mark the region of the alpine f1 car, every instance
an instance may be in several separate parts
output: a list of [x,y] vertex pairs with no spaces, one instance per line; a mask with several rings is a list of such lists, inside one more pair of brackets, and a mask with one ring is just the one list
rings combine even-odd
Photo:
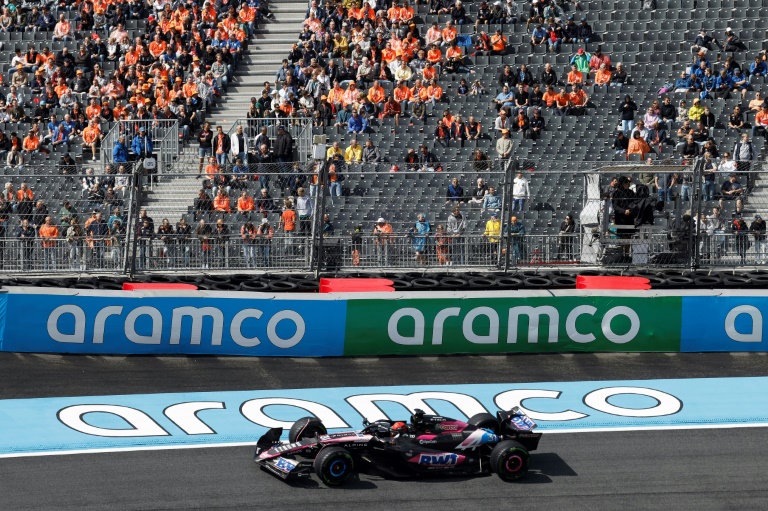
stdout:
[[305,417],[295,422],[289,430],[289,443],[280,442],[283,428],[273,428],[260,438],[255,451],[254,460],[264,470],[284,480],[294,480],[307,477],[314,471],[325,485],[333,486],[342,484],[359,468],[368,465],[392,477],[408,477],[435,474],[450,474],[469,475],[493,472],[504,480],[511,481],[519,479],[527,473],[529,465],[529,452],[537,448],[542,434],[533,431],[537,424],[516,407],[509,411],[498,411],[496,416],[486,413],[477,414],[464,422],[437,415],[427,415],[421,410],[416,410],[409,421],[363,421],[363,430],[329,434],[321,421],[313,417]]

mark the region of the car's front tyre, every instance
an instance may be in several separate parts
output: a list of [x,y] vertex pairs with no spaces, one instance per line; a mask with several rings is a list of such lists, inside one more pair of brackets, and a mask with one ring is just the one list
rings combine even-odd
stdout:
[[289,442],[293,443],[308,438],[312,438],[319,435],[327,434],[327,430],[323,424],[322,421],[314,417],[303,417],[295,422],[290,429],[289,434]]
[[332,446],[323,448],[314,460],[314,470],[323,483],[329,486],[336,486],[342,484],[351,476],[354,471],[354,460],[351,454],[345,449],[341,447]]
[[524,476],[528,470],[530,458],[529,453],[521,443],[511,440],[507,440],[501,442],[494,447],[490,456],[490,464],[492,469],[502,480],[509,481],[517,480]]

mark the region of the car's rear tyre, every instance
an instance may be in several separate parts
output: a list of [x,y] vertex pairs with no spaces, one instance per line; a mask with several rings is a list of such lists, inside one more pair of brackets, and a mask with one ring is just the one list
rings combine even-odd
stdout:
[[345,449],[341,447],[331,446],[322,449],[315,459],[313,464],[314,470],[323,483],[329,486],[336,486],[345,482],[352,474],[354,470],[354,460],[351,454]]
[[526,448],[518,442],[511,440],[507,440],[501,442],[495,446],[490,455],[490,464],[492,469],[502,480],[509,481],[517,480],[524,476],[528,470],[530,456]]
[[489,413],[478,413],[469,418],[468,423],[469,425],[484,429],[489,429],[498,435],[498,422],[495,416]]
[[289,440],[291,443],[299,441],[306,438],[312,438],[318,435],[322,435],[328,433],[321,420],[314,417],[305,417],[295,421],[289,432]]

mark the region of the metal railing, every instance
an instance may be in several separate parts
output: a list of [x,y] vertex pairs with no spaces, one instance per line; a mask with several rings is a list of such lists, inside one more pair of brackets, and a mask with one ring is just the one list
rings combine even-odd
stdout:
[[[266,134],[273,143],[278,133],[278,126],[282,126],[292,138],[294,143],[294,154],[296,161],[306,162],[312,159],[313,147],[312,118],[289,118],[285,119],[267,118],[237,118],[227,132],[230,136],[239,126],[243,126],[244,132],[249,140],[249,144],[253,144],[258,135],[262,132],[262,128],[266,128]],[[250,148],[255,153],[259,151],[257,147]]]
[[152,141],[153,147],[152,156],[156,158],[157,170],[163,172],[170,169],[170,164],[179,156],[179,132],[178,119],[166,119],[158,120],[150,119],[148,120],[121,120],[117,121],[103,139],[101,143],[101,160],[105,162],[113,162],[113,149],[120,136],[125,136],[125,144],[129,153],[129,159],[138,157],[130,148],[134,137],[138,136],[142,127]]
[[[716,192],[709,196],[711,173],[705,173],[702,161],[689,165],[631,163],[601,167],[595,162],[563,162],[558,170],[529,161],[443,162],[426,171],[422,164],[321,161],[250,164],[235,173],[204,173],[198,181],[178,162],[152,188],[139,168],[130,169],[128,175],[107,173],[107,165],[94,163],[93,174],[66,175],[45,173],[45,167],[31,167],[22,174],[5,171],[16,193],[23,182],[36,191],[34,201],[0,203],[0,260],[0,272],[48,273],[102,271],[132,274],[159,271],[230,271],[235,270],[356,271],[362,269],[426,269],[451,267],[508,270],[521,267],[557,267],[561,265],[688,268],[763,264],[768,258],[764,231],[752,226],[755,216],[768,215],[768,191],[762,181],[762,163],[754,163],[748,172],[738,172],[743,191],[731,197],[726,173],[715,174]],[[66,239],[60,206],[67,199],[78,210],[82,226],[99,209],[105,221],[119,203],[125,230],[99,240],[85,233],[82,243]],[[53,223],[61,227],[59,239],[46,241],[38,235],[44,217],[30,209],[39,198],[45,200]],[[94,192],[85,183],[94,179],[120,190],[110,200]],[[484,204],[475,191],[478,177],[496,189],[495,199]],[[520,169],[530,183],[530,196],[520,199],[513,180]],[[24,219],[34,225],[34,240],[24,241],[18,236]],[[140,212],[147,209],[155,227],[146,232]],[[306,210],[298,208],[298,187],[311,201]],[[448,185],[456,178],[465,191],[452,197]],[[622,196],[616,176],[629,179],[626,195]],[[173,228],[162,231],[158,229],[166,217]],[[380,216],[386,220],[383,233],[376,228]],[[241,212],[238,200],[243,193],[247,209]],[[268,235],[256,234],[264,221]],[[566,215],[573,217],[573,226],[563,223]],[[189,231],[177,229],[181,221],[189,225]],[[464,222],[459,226],[455,217],[455,208]],[[205,200],[195,199],[202,188]],[[417,218],[425,214],[425,227]],[[746,226],[735,226],[742,217]]]

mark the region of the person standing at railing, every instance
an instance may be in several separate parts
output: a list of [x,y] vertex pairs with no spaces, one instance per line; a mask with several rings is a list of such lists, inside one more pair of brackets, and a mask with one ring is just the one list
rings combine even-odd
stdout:
[[755,215],[754,219],[749,228],[750,232],[752,232],[754,240],[755,254],[755,264],[766,264],[766,223],[760,215]]
[[379,217],[373,231],[377,255],[377,260],[379,265],[389,266],[389,257],[390,247],[393,242],[392,236],[393,230],[392,225],[387,222],[383,217]]
[[66,230],[66,240],[69,245],[69,252],[70,270],[85,270],[84,252],[85,233],[78,221],[77,218],[71,218],[69,222],[69,226]]
[[151,257],[152,243],[155,235],[154,230],[148,219],[144,219],[140,225],[138,235],[138,254],[137,265],[138,269],[145,269],[149,268],[149,258]]
[[458,207],[454,207],[451,214],[448,219],[447,224],[447,233],[452,239],[450,260],[460,265],[466,264],[466,256],[467,246],[465,237],[466,225],[466,220]]
[[363,250],[363,225],[356,225],[351,235],[351,253],[352,265],[356,267],[360,266],[362,250]]
[[740,258],[740,262],[743,266],[746,262],[746,253],[750,245],[748,234],[749,229],[743,217],[739,217],[732,221],[731,229],[735,236],[735,245],[736,251]]
[[36,235],[35,229],[30,224],[28,219],[23,219],[21,224],[17,231],[17,236],[21,242],[21,265],[22,271],[32,269],[31,266],[34,255],[34,246]]
[[313,209],[314,205],[311,197],[306,196],[304,188],[299,188],[297,191],[298,195],[296,198],[296,213],[298,217],[298,235],[302,236],[311,235],[311,228],[313,213]]
[[42,245],[44,265],[43,270],[56,270],[56,253],[57,241],[59,237],[59,229],[52,221],[51,216],[46,216],[43,225],[40,226],[39,231],[39,235],[42,240],[41,246]]
[[244,132],[243,126],[239,125],[236,129],[235,133],[232,134],[230,138],[230,148],[233,161],[239,160],[246,164],[248,163],[249,143],[248,137]]
[[526,200],[530,199],[530,185],[528,179],[524,176],[522,171],[518,171],[513,181],[513,198],[511,210],[512,212],[516,211],[523,212],[524,210]]
[[486,239],[486,253],[492,257],[497,255],[497,248],[501,231],[501,223],[499,219],[499,213],[494,211],[491,216],[491,218],[486,222],[484,236]]
[[525,254],[524,237],[526,233],[525,227],[515,215],[510,218],[510,224],[507,225],[504,230],[504,235],[511,237],[511,248],[512,264],[517,264]]
[[216,228],[212,234],[215,253],[215,257],[214,264],[217,269],[226,269],[228,266],[228,245],[230,238],[230,230],[223,219],[218,219],[216,223]]
[[297,218],[296,213],[293,208],[293,203],[290,199],[286,199],[280,221],[280,227],[285,235],[286,253],[293,255],[295,255],[294,238],[296,234],[296,224]]
[[261,220],[261,223],[257,229],[257,244],[259,263],[265,268],[269,268],[271,265],[270,257],[271,245],[274,234],[274,230],[269,221],[266,217]]
[[210,226],[206,223],[205,219],[201,218],[195,232],[196,237],[200,243],[200,253],[202,269],[208,269],[209,267],[211,256],[211,243],[212,231]]
[[164,218],[157,230],[157,236],[159,237],[162,244],[159,251],[159,257],[165,260],[165,266],[175,266],[175,243],[174,230],[168,219]]
[[105,249],[110,232],[108,224],[104,220],[101,212],[95,210],[93,215],[86,227],[86,232],[89,239],[89,244],[92,249],[92,259],[93,267],[98,268],[102,268],[104,264],[104,257]]
[[572,261],[576,258],[574,257],[575,231],[575,223],[570,213],[561,224],[559,229],[558,240],[558,260]]
[[190,264],[190,248],[189,241],[191,234],[191,228],[185,217],[182,217],[176,227],[175,236],[174,234],[175,245],[177,249],[177,254],[183,257],[183,268],[189,268]]
[[415,258],[418,263],[422,265],[426,265],[427,261],[426,251],[428,238],[431,233],[431,227],[424,214],[418,214],[416,225],[408,231],[409,236],[411,237],[412,247],[415,253]]
[[241,227],[240,231],[243,247],[243,251],[246,267],[252,269],[256,267],[256,245],[258,236],[256,227],[249,220]]

